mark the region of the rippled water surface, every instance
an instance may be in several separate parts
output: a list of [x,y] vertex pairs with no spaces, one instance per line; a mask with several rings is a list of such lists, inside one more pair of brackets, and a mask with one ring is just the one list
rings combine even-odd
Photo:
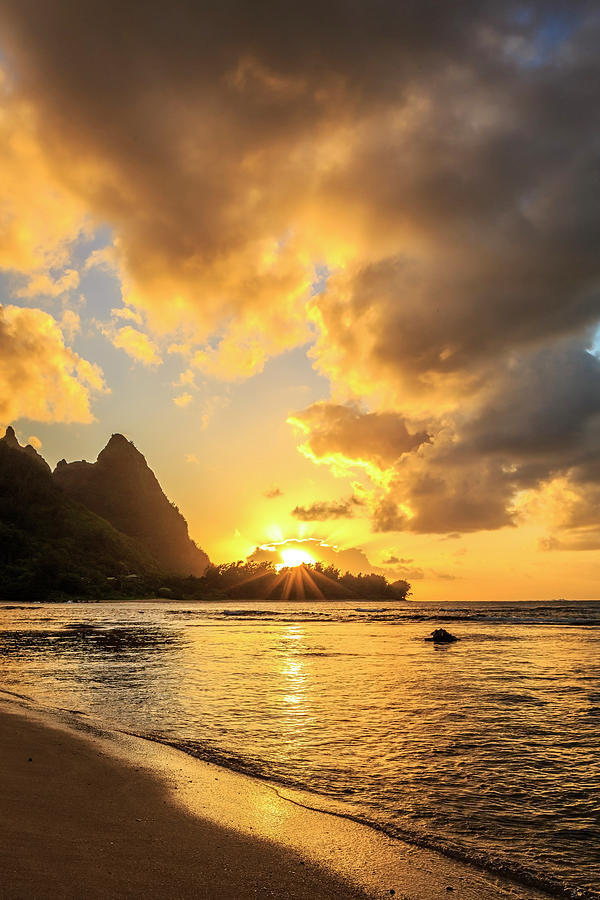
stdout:
[[[196,754],[242,770],[319,792],[322,805],[341,801],[345,810],[396,834],[547,886],[557,895],[600,897],[600,602],[464,605],[336,603],[208,604],[142,603],[0,607],[0,686],[52,705],[82,711],[121,728],[170,740]],[[441,624],[462,638],[459,643],[438,648],[422,639]]]

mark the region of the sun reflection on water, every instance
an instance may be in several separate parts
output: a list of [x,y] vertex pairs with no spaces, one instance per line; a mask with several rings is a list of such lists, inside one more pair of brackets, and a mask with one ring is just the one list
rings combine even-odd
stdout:
[[306,690],[307,674],[305,661],[298,656],[298,646],[296,642],[302,641],[304,637],[304,629],[297,625],[289,625],[282,635],[282,640],[292,642],[283,648],[286,653],[281,666],[281,673],[284,678],[284,688],[286,692],[283,697],[284,703],[295,705],[302,704],[306,699]]

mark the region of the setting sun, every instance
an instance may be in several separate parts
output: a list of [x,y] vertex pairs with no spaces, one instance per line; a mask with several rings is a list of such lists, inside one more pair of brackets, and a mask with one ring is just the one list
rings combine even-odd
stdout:
[[314,557],[304,550],[296,548],[286,548],[279,551],[284,566],[291,567],[295,567],[304,564],[313,564],[315,561]]

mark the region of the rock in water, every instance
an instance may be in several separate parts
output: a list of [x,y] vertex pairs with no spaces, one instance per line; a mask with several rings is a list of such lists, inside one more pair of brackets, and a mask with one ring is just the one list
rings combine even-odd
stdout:
[[149,550],[164,572],[184,576],[203,574],[209,562],[208,557],[189,537],[187,522],[176,507],[169,501],[143,455],[121,434],[114,434],[99,455],[96,463],[80,462],[67,463],[62,460],[55,469],[54,480],[68,495],[111,523],[116,529],[133,538]]
[[430,637],[425,638],[425,641],[428,641],[436,643],[443,643],[443,644],[456,642],[460,639],[442,628],[433,630]]

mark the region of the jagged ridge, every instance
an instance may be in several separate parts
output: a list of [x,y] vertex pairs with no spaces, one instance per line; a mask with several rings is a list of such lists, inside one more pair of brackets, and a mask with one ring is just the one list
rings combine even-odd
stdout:
[[64,492],[55,484],[46,461],[30,446],[22,447],[18,442],[11,427],[0,441],[0,599],[60,599],[68,596],[92,598],[105,595],[111,586],[128,577],[159,575],[159,568],[149,552],[137,542],[123,534],[88,509],[65,496]]
[[208,556],[190,539],[186,520],[166,496],[144,457],[122,434],[113,434],[108,443],[98,456],[96,463],[61,461],[54,470],[54,481],[66,494],[109,522],[117,529],[142,544],[152,555],[164,572],[176,575],[203,575],[209,562]]

